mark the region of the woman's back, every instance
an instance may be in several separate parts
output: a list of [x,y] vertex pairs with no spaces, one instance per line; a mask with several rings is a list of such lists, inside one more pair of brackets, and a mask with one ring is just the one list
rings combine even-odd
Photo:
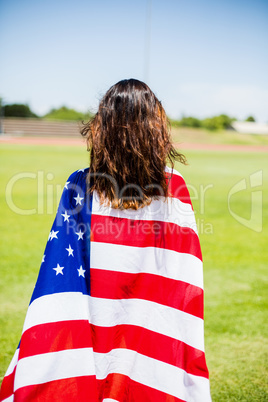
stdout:
[[66,182],[55,220],[49,235],[38,278],[27,313],[20,343],[3,382],[0,400],[34,401],[145,402],[168,401],[210,401],[209,383],[204,351],[202,258],[193,209],[185,182],[178,172],[165,166],[168,159],[173,167],[175,158],[184,164],[185,158],[173,148],[164,110],[148,86],[136,80],[124,80],[112,87],[102,99],[97,115],[81,131],[87,138],[91,158],[90,167],[73,173]]
[[204,352],[203,325],[203,285],[202,260],[194,216],[188,192],[182,177],[175,171],[172,176],[168,173],[169,188],[175,192],[166,201],[161,197],[142,209],[134,210],[116,210],[100,204],[97,194],[93,195],[91,226],[91,248],[90,277],[91,289],[90,312],[93,329],[93,347],[96,366],[100,398],[109,398],[120,401],[136,400],[147,401],[166,400],[172,396],[181,400],[209,400],[209,384]]

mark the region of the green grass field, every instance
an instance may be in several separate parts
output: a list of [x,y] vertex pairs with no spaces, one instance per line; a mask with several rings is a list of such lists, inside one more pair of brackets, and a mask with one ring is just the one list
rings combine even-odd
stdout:
[[[188,166],[176,166],[184,176],[192,194],[200,235],[204,261],[205,305],[205,338],[207,361],[210,372],[212,397],[214,401],[268,401],[267,372],[267,276],[266,272],[268,263],[268,159],[265,153],[251,153],[187,151]],[[0,258],[0,375],[2,379],[19,341],[26,311],[37,276],[47,238],[56,212],[58,195],[71,171],[87,166],[88,155],[85,149],[77,147],[24,146],[1,144],[0,149],[1,157],[0,176],[1,194],[0,225],[1,229]],[[262,172],[263,184],[252,190],[262,191],[263,209],[262,220],[260,224],[260,206],[255,210],[253,205],[252,219],[249,223],[253,229],[247,227],[238,222],[231,214],[228,208],[228,195],[234,185],[245,178],[248,185],[250,175],[258,171]],[[251,190],[247,189],[233,194],[230,203],[232,212],[245,219],[251,219]],[[26,179],[17,176],[11,192],[10,180],[16,175],[25,172],[29,175]],[[19,214],[20,210],[37,209],[27,215]],[[6,189],[10,193],[7,201],[5,195]],[[44,195],[38,198],[38,191]]]
[[183,144],[184,142],[189,143],[196,143],[219,144],[224,144],[247,145],[261,145],[268,146],[268,135],[243,134],[231,130],[215,131],[211,131],[199,128],[195,128],[181,127],[178,128],[172,127],[172,138],[175,143]]

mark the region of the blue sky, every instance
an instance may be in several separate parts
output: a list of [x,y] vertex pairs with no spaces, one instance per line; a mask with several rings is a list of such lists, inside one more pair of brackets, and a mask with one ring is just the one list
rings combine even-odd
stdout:
[[[218,1],[206,0],[101,0],[95,1],[87,0],[0,0],[0,95],[6,103],[28,103],[35,112],[42,114],[47,112],[50,108],[64,105],[85,111],[90,108],[96,110],[100,98],[111,85],[122,79],[131,77],[146,81],[162,102],[169,116],[179,118],[182,114],[203,117],[225,113],[243,120],[251,113],[259,122],[268,122],[268,1],[260,0],[251,1],[233,0]],[[148,23],[148,5],[151,1],[150,23]]]

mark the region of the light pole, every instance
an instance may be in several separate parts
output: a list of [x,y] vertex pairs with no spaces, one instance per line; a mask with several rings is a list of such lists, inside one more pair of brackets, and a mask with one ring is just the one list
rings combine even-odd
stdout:
[[147,0],[146,22],[145,29],[145,44],[144,65],[144,80],[148,85],[149,80],[150,60],[151,30],[151,26],[152,6],[152,0]]

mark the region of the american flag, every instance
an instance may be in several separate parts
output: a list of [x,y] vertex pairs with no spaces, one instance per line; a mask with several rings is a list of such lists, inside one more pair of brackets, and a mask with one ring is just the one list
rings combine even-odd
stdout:
[[194,213],[187,188],[182,177],[177,171],[166,168],[166,175],[169,185],[169,197],[153,200],[150,205],[138,210],[118,210],[101,204],[96,193],[90,198],[86,184],[87,169],[82,169],[72,174],[66,182],[56,216],[46,246],[39,274],[27,313],[19,346],[3,380],[0,397],[0,401],[39,401],[140,402],[211,401],[209,382],[204,350],[203,305],[203,273],[202,258]]

